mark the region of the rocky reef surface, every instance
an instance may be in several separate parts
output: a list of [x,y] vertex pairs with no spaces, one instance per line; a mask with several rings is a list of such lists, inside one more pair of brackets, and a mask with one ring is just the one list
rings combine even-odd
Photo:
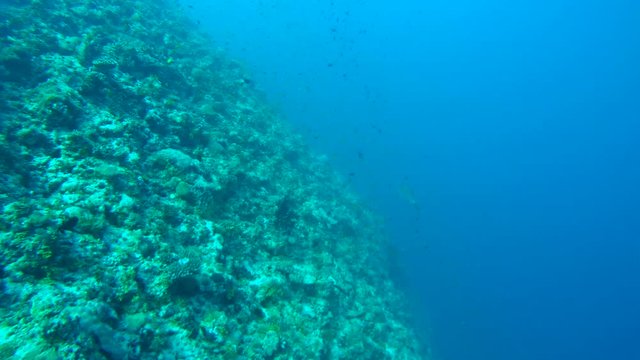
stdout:
[[390,280],[380,220],[368,211],[321,156],[314,155],[266,103],[241,65],[229,59],[191,24],[173,1],[69,0],[10,1],[0,7],[0,359],[418,359],[422,357],[415,335],[408,326],[403,299]]

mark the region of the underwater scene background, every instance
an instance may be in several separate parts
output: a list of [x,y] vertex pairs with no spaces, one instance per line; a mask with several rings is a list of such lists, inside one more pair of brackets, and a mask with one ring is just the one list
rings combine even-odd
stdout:
[[397,266],[394,276],[411,299],[414,324],[428,340],[437,359],[640,359],[640,223],[640,45],[640,4],[622,0],[500,1],[438,0],[416,1],[243,1],[228,2],[184,1],[201,28],[212,34],[217,44],[248,65],[262,89],[317,151],[328,154],[331,163],[350,178],[351,185],[386,219],[387,230],[394,243]]
[[640,5],[630,1],[394,1],[230,1],[2,0],[0,8],[0,359],[640,359],[640,230],[640,125],[640,68]]

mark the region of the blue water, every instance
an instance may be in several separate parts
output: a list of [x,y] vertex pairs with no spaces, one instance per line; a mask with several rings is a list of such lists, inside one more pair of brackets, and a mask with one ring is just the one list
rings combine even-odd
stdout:
[[186,2],[202,29],[213,34],[218,44],[253,71],[257,85],[318,152],[326,153],[337,169],[352,179],[354,189],[385,216],[402,265],[395,277],[411,298],[416,326],[428,337],[437,359],[455,360],[470,359],[640,359],[640,35],[640,2],[613,0],[465,1],[461,0],[393,1],[273,1],[241,0],[214,3],[201,0]]

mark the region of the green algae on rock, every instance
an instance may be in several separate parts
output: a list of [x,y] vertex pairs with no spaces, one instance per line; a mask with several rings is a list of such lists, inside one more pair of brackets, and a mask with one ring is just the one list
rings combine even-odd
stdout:
[[313,155],[264,102],[239,64],[226,58],[182,16],[173,1],[41,0],[12,2],[0,10],[0,244],[1,248],[0,349],[1,358],[32,359],[421,359],[416,336],[408,326],[402,298],[389,279],[379,220],[359,203],[321,157]]

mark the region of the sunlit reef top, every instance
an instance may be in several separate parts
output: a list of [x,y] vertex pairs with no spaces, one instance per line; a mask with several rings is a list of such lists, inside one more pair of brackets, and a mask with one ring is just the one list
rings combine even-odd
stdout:
[[0,359],[417,359],[425,356],[406,320],[403,298],[395,289],[387,273],[386,242],[377,217],[364,208],[322,158],[313,155],[265,103],[240,65],[226,58],[190,24],[173,1],[45,0],[12,2],[1,10],[0,25],[0,279]]

